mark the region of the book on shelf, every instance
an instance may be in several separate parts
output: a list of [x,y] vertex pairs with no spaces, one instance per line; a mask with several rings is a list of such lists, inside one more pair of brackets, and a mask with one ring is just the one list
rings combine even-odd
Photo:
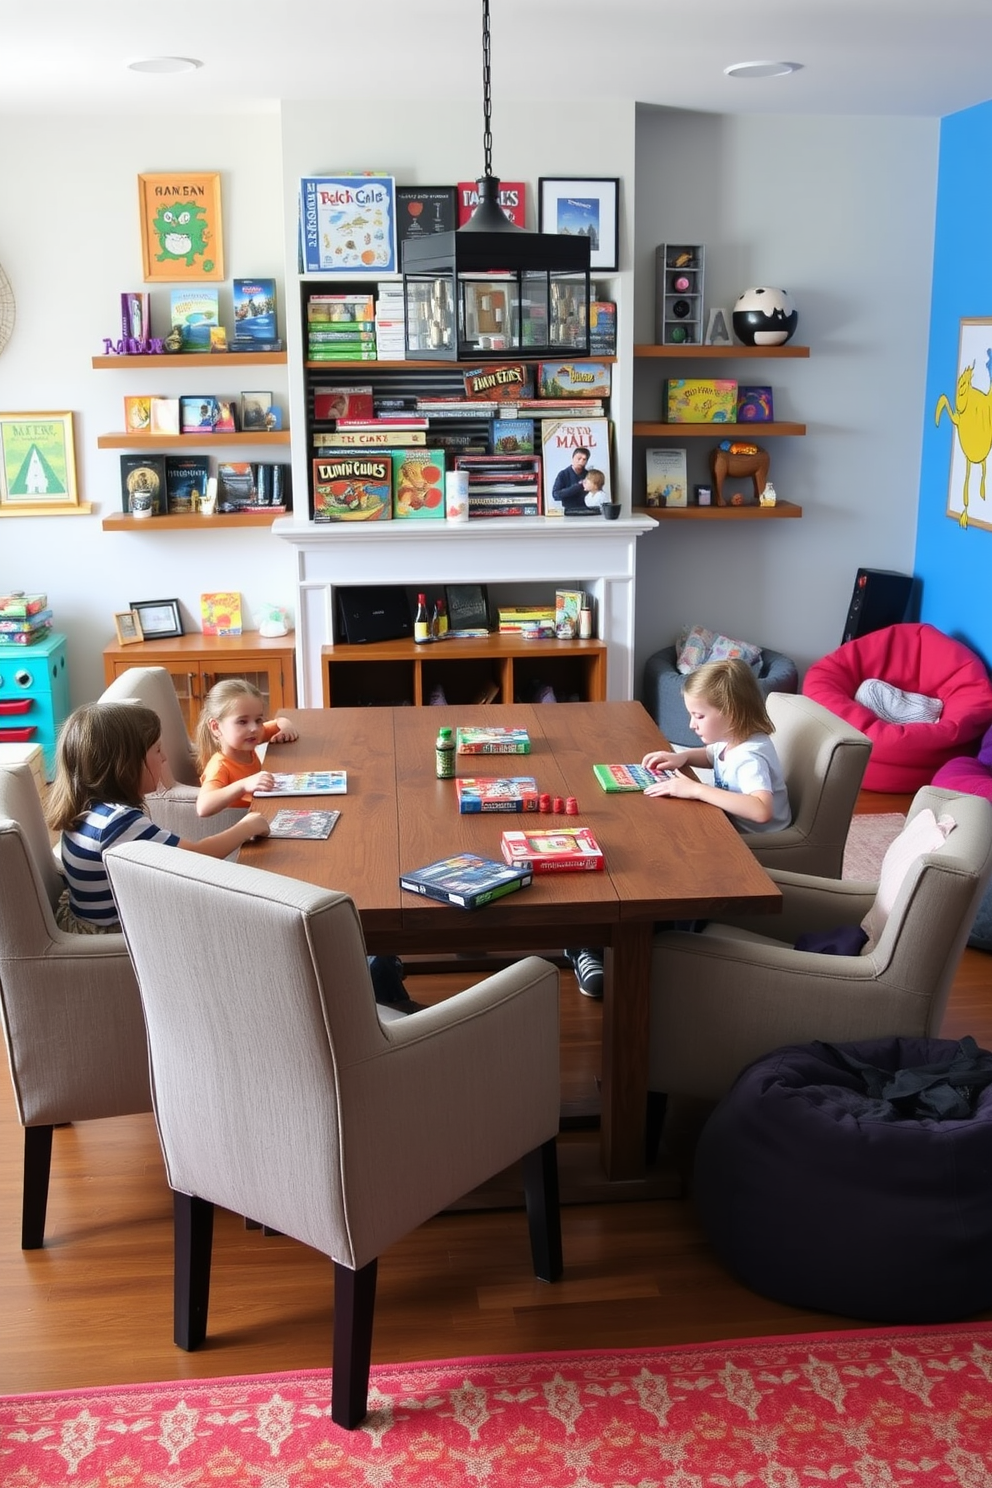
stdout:
[[539,507],[510,501],[497,506],[478,505],[470,500],[468,514],[469,520],[481,520],[503,518],[537,517],[541,515]]
[[307,273],[347,270],[352,273],[395,273],[398,269],[396,246],[395,185],[393,176],[344,174],[337,176],[312,176],[302,178],[300,186],[300,272]]
[[400,875],[399,882],[401,888],[436,901],[468,909],[475,909],[527,886],[533,882],[532,872],[472,853],[462,853],[438,860],[421,868]]
[[[526,203],[526,182],[501,181],[499,189],[499,205],[508,219],[521,229],[526,227],[525,213]],[[471,218],[479,202],[478,182],[458,182],[457,185],[458,227],[464,226]]]
[[220,417],[220,406],[217,399],[208,395],[189,395],[180,397],[180,433],[213,433]]
[[506,862],[512,866],[528,868],[537,873],[564,871],[602,871],[605,866],[604,855],[591,830],[585,827],[562,828],[544,831],[504,831],[501,835],[501,851]]
[[638,763],[614,764],[600,763],[593,765],[593,772],[598,782],[607,793],[628,792],[641,792],[671,772],[663,771],[655,772]]
[[229,340],[227,349],[232,352],[252,354],[257,353],[280,352],[284,350],[284,342],[278,338],[271,341],[258,341],[236,335]]
[[430,187],[396,186],[397,231],[400,242],[420,240],[438,233],[454,231],[457,225],[457,192],[454,186]]
[[326,347],[308,349],[308,361],[312,363],[327,364],[337,362],[367,362],[380,360],[377,347],[373,344],[342,344],[334,349]]
[[610,397],[611,387],[611,366],[603,362],[576,359],[570,361],[540,362],[538,372],[538,384],[541,398],[564,400],[579,398],[602,399]]
[[317,422],[350,418],[367,420],[375,416],[372,384],[351,387],[330,386],[314,388],[314,418]]
[[151,417],[151,398],[146,395],[125,395],[124,402],[125,430],[129,433],[142,433],[150,431]]
[[152,515],[163,515],[166,509],[166,464],[164,455],[123,454],[120,458],[121,490],[122,509],[125,513],[148,512]]
[[556,633],[561,639],[578,636],[581,610],[586,596],[584,591],[569,589],[557,589],[555,600],[555,617]]
[[240,591],[214,591],[202,593],[200,597],[201,623],[202,634],[206,636],[237,636],[242,634],[242,612]]
[[522,727],[474,726],[456,727],[456,752],[460,754],[528,754],[532,749],[528,730]]
[[406,431],[394,429],[381,430],[369,429],[352,429],[313,434],[314,449],[368,448],[382,448],[426,446],[428,434],[419,430]]
[[210,463],[208,457],[190,457],[181,455],[165,457],[165,483],[167,510],[170,515],[193,513],[198,510],[200,500],[205,493],[210,472],[209,467]]
[[233,278],[233,313],[235,338],[252,342],[270,343],[277,338],[276,301],[276,281],[272,277],[250,279],[252,278]]
[[312,461],[312,479],[315,522],[360,521],[387,520],[392,518],[393,458],[390,452],[374,451],[362,455],[348,454],[336,455],[330,452]]
[[273,773],[275,784],[271,790],[256,790],[253,794],[260,797],[327,795],[341,795],[347,793],[347,771],[342,769],[334,770]]
[[509,362],[505,364],[492,364],[466,370],[463,376],[466,400],[514,402],[519,398],[534,396],[534,374],[532,365],[521,362]]
[[579,399],[574,397],[558,399],[548,397],[521,401],[518,407],[518,415],[524,412],[528,414],[534,413],[544,416],[603,416],[605,412],[605,405],[601,399]]
[[186,287],[170,291],[171,326],[180,328],[182,336],[180,351],[184,353],[205,353],[211,350],[210,328],[219,325],[219,293],[218,289]]
[[646,493],[646,504],[650,507],[685,507],[688,503],[687,465],[687,451],[683,448],[650,448],[645,451]]
[[255,487],[255,474],[250,462],[234,462],[227,461],[217,463],[217,501],[220,510],[235,510],[244,508],[252,503]]
[[615,302],[592,301],[589,306],[589,332],[590,354],[602,356],[614,356],[616,352],[616,306]]
[[340,816],[340,811],[308,810],[285,808],[276,812],[269,824],[269,835],[274,838],[310,840],[326,839],[332,832]]
[[513,418],[493,417],[490,426],[490,444],[494,454],[533,454],[535,447],[535,420],[531,418]]
[[492,812],[537,812],[539,805],[539,796],[536,779],[529,776],[510,777],[458,777],[455,782],[460,814],[470,814]]
[[178,435],[180,431],[180,399],[176,397],[152,396],[149,400],[149,432],[153,434],[168,435]]
[[416,415],[376,415],[369,419],[354,417],[338,418],[336,426],[338,430],[359,429],[372,430],[385,429],[408,430],[426,430],[429,426],[428,418]]
[[121,332],[124,341],[146,342],[151,336],[150,309],[150,296],[146,291],[138,292],[122,292],[120,297],[121,311]]
[[[544,488],[544,507],[546,515],[562,515],[564,510],[561,497],[555,493],[555,484],[560,474],[564,483],[569,484],[569,474],[573,469],[573,455],[578,448],[589,451],[584,471],[599,469],[604,475],[603,496],[611,501],[611,459],[610,420],[603,418],[583,418],[542,419],[541,430]],[[598,514],[598,507],[583,506],[581,513]],[[581,484],[585,472],[578,472],[574,484]]]
[[411,448],[398,451],[393,470],[393,517],[404,520],[444,520],[444,452],[434,448],[425,449]]
[[375,304],[373,296],[369,294],[330,293],[309,295],[307,303],[307,325],[328,323],[332,325],[341,323],[372,322],[375,316]]

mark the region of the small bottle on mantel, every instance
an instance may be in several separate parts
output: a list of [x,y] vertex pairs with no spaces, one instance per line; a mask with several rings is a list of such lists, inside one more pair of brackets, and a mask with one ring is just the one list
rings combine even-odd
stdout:
[[436,741],[435,752],[436,774],[439,779],[450,779],[454,777],[455,771],[455,746],[451,727],[440,727]]
[[432,621],[432,633],[435,640],[444,637],[448,631],[448,621],[444,599],[436,599],[434,607]]
[[418,593],[417,606],[414,622],[414,642],[426,642],[430,640],[430,626],[427,609],[425,593]]

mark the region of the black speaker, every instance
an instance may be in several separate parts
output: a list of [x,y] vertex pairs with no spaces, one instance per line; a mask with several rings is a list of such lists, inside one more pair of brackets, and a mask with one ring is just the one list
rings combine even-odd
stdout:
[[409,605],[405,591],[401,586],[389,587],[364,586],[352,588],[346,587],[337,590],[340,622],[344,637],[348,644],[359,644],[413,636],[413,629]]
[[913,577],[895,572],[859,568],[841,642],[846,642],[871,632],[901,622],[904,618],[912,589]]

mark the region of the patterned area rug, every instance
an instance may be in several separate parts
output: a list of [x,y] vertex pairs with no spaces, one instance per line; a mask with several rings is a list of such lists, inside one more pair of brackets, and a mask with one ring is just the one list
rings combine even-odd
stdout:
[[328,1371],[142,1385],[12,1397],[0,1401],[0,1483],[25,1488],[161,1485],[313,1488],[352,1484],[370,1488],[788,1488],[921,1488],[936,1484],[986,1488],[992,1480],[992,1324],[815,1334],[623,1352],[565,1353],[373,1367],[369,1417],[356,1432],[343,1432],[330,1422]]
[[853,818],[845,849],[842,875],[844,879],[877,880],[886,849],[903,828],[906,819],[903,814],[895,813],[857,815]]

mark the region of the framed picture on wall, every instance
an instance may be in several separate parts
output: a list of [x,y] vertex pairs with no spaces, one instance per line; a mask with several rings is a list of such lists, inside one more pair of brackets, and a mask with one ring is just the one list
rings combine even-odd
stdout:
[[618,270],[618,230],[619,178],[591,179],[567,177],[563,178],[539,178],[539,232],[552,234],[585,235],[591,240],[590,266],[592,270]]
[[138,175],[139,209],[144,282],[179,282],[224,280],[220,173],[177,172]]
[[0,413],[0,516],[87,514],[92,506],[79,500],[73,438],[73,416],[71,412],[32,412],[28,413]]

